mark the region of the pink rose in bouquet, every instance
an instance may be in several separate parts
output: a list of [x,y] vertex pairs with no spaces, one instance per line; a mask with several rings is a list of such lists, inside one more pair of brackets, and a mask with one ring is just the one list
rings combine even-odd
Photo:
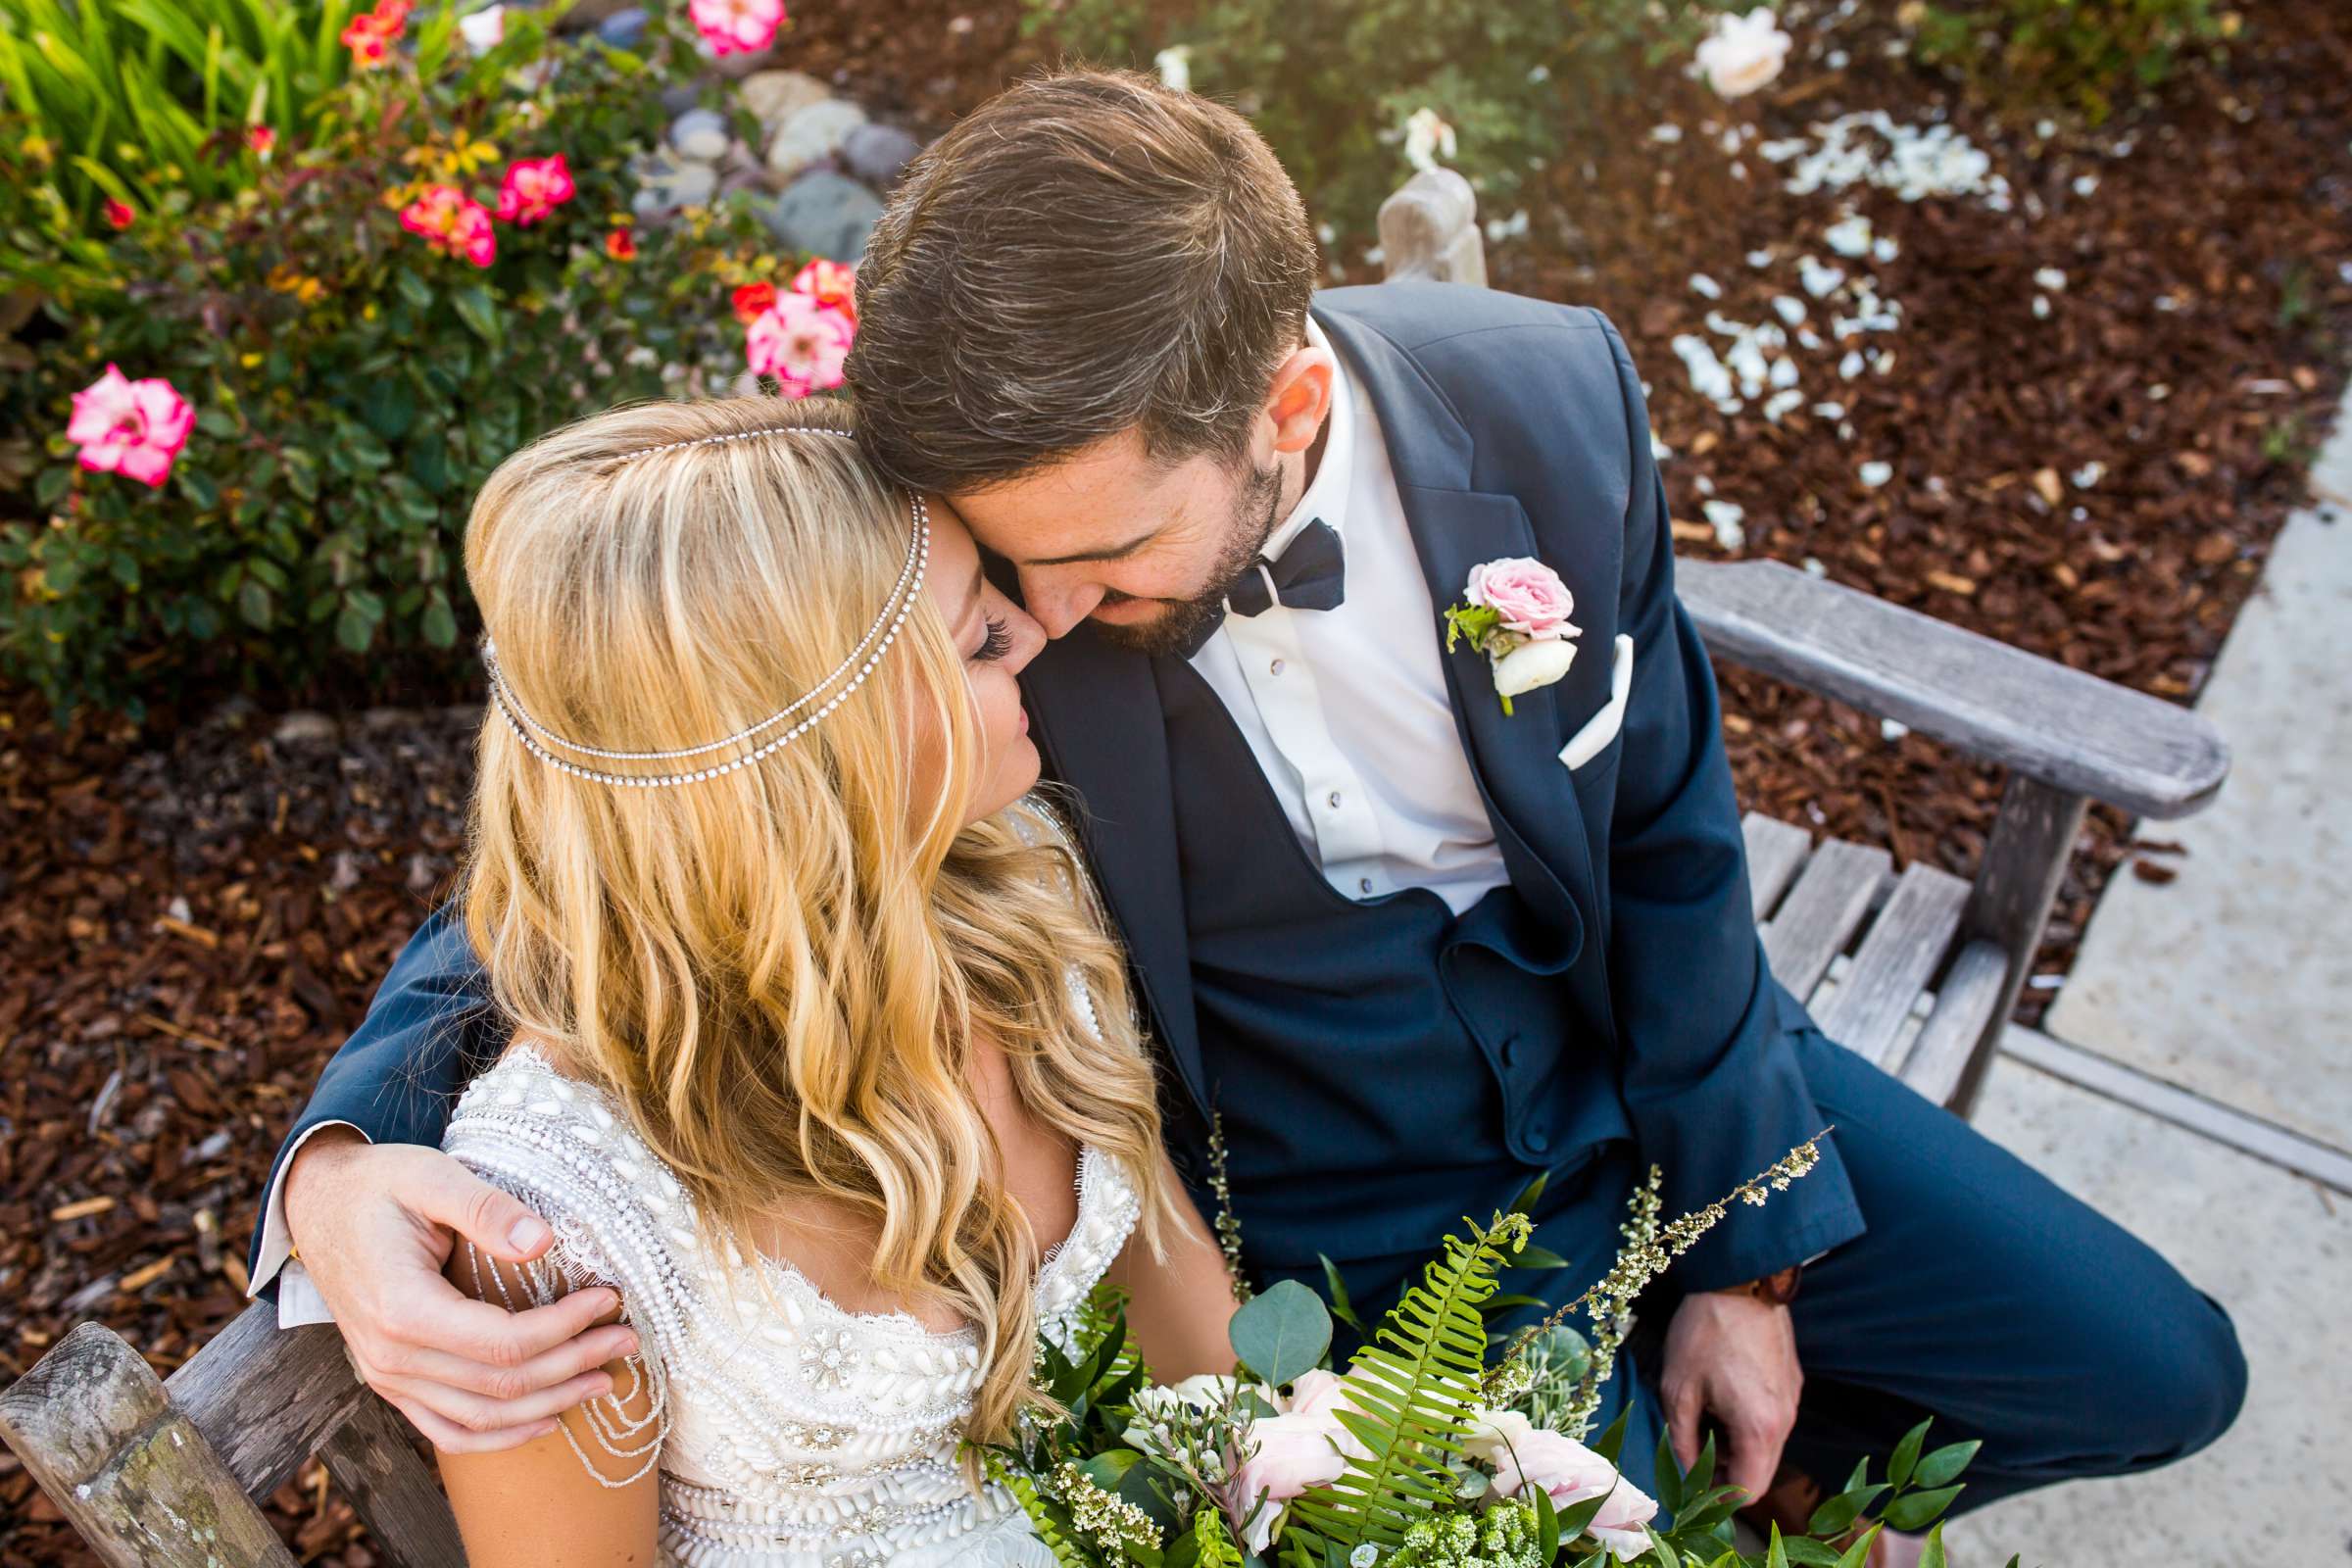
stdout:
[[128,379],[111,362],[101,379],[74,395],[67,438],[79,446],[80,466],[93,471],[118,472],[155,488],[164,484],[194,424],[193,409],[169,381],[162,378]]
[[1614,1465],[1572,1438],[1535,1425],[1517,1410],[1486,1411],[1472,1437],[1462,1445],[1464,1453],[1495,1467],[1495,1490],[1501,1496],[1515,1496],[1531,1482],[1548,1494],[1556,1507],[1564,1507],[1605,1494],[1608,1499],[1587,1529],[1592,1536],[1611,1550],[1631,1560],[1650,1548],[1644,1527],[1658,1510],[1657,1502],[1621,1478]]

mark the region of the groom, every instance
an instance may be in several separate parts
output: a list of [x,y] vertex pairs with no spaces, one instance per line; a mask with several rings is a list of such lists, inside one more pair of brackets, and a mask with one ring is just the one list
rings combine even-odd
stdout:
[[[950,497],[1055,642],[1024,677],[1048,771],[1083,798],[1085,848],[1131,957],[1165,1069],[1171,1144],[1199,1178],[1211,1116],[1221,1116],[1251,1272],[1320,1283],[1329,1256],[1361,1308],[1381,1307],[1461,1215],[1485,1217],[1545,1172],[1537,1239],[1573,1267],[1513,1283],[1562,1299],[1601,1272],[1640,1173],[1662,1166],[1668,1214],[1706,1203],[1833,1123],[1820,1167],[1761,1209],[1738,1208],[1668,1276],[1677,1297],[1645,1303],[1663,1348],[1624,1362],[1609,1396],[1636,1413],[1628,1464],[1640,1484],[1661,1426],[1688,1458],[1706,1425],[1724,1434],[1728,1479],[1757,1494],[1828,1486],[1932,1413],[1938,1441],[1984,1440],[1961,1509],[2045,1483],[2159,1465],[2211,1442],[2235,1415],[2245,1377],[2230,1320],[2150,1250],[1949,1116],[1824,1038],[1762,961],[1708,661],[1674,594],[1670,532],[1638,376],[1616,332],[1595,313],[1459,286],[1395,285],[1312,293],[1319,261],[1299,200],[1264,143],[1232,112],[1128,74],[1065,74],[1014,87],[966,119],[913,166],[862,264],[852,377],[868,453],[906,486]],[[556,1408],[625,1330],[581,1331],[608,1300],[595,1291],[515,1319],[453,1298],[436,1272],[453,1231],[503,1256],[537,1251],[545,1227],[433,1152],[449,1092],[499,1042],[459,931],[439,914],[413,941],[287,1143],[254,1274],[268,1280],[298,1241],[309,1294],[323,1294],[372,1383],[437,1438],[499,1446]],[[1445,644],[1444,615],[1483,564],[1539,561],[1565,583],[1577,653],[1564,677],[1501,705],[1487,659]]]

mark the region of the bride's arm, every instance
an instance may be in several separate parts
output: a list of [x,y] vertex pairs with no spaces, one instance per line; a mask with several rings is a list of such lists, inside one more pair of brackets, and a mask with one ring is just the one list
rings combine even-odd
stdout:
[[1132,1238],[1107,1276],[1130,1291],[1129,1324],[1155,1381],[1172,1382],[1200,1373],[1231,1374],[1236,1361],[1228,1337],[1228,1322],[1236,1306],[1232,1277],[1215,1238],[1163,1153],[1160,1178],[1182,1222],[1165,1237],[1165,1257],[1156,1257],[1140,1236]]
[[[471,1568],[646,1568],[657,1560],[658,1478],[653,1462],[660,1443],[652,1381],[627,1362],[605,1366],[616,1394],[565,1411],[552,1432],[507,1451],[438,1455],[443,1479]],[[498,1305],[522,1300],[526,1293],[518,1269],[484,1258],[477,1276],[465,1249],[452,1258],[448,1275],[461,1290]]]

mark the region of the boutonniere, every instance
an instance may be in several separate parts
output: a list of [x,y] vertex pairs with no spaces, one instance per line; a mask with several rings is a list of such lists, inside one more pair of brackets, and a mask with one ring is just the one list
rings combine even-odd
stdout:
[[1577,651],[1574,641],[1582,632],[1569,618],[1574,607],[1572,594],[1553,568],[1532,558],[1504,558],[1473,567],[1464,589],[1464,602],[1446,610],[1448,652],[1464,641],[1489,658],[1504,713],[1512,713],[1512,697],[1560,681],[1569,671]]

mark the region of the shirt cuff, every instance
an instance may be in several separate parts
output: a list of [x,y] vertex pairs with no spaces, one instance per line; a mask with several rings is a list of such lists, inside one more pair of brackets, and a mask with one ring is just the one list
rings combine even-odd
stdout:
[[333,1321],[332,1315],[299,1262],[291,1259],[293,1246],[284,1211],[284,1182],[303,1147],[319,1132],[334,1127],[349,1128],[370,1143],[365,1131],[350,1122],[330,1120],[308,1127],[288,1150],[271,1181],[264,1208],[262,1234],[247,1296],[256,1296],[274,1279],[279,1279],[279,1322],[281,1327]]

